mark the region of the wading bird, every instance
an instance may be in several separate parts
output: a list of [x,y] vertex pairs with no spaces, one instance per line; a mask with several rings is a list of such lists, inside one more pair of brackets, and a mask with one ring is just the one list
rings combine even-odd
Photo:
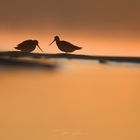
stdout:
[[14,48],[16,49],[24,52],[32,52],[36,47],[37,45],[39,49],[43,52],[43,50],[39,47],[38,43],[39,44],[37,40],[26,40],[24,41],[17,45],[18,46]]
[[59,37],[60,36],[56,36],[55,35],[54,40],[49,46],[52,44],[54,44],[52,43],[56,41],[56,43],[59,49],[64,52],[68,53],[73,52],[76,50],[80,50],[82,48],[77,46],[76,46],[66,41],[61,41]]

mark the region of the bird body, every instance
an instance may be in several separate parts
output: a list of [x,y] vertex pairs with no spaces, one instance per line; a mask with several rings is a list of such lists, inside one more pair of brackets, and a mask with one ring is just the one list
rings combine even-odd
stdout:
[[24,41],[17,45],[18,46],[14,48],[16,49],[24,52],[32,52],[34,49],[35,51],[35,49],[37,45],[42,52],[43,52],[41,48],[39,47],[38,42],[37,40],[26,40]]
[[58,36],[57,37],[56,35],[54,40],[50,45],[54,42],[56,41],[56,43],[59,49],[64,52],[68,53],[73,52],[77,50],[80,50],[82,48],[77,46],[76,46],[66,41],[60,40]]

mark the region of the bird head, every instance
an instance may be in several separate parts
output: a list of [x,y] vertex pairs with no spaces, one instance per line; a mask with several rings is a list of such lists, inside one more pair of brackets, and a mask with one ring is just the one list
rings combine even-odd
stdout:
[[59,36],[56,36],[54,37],[55,41],[60,40]]
[[42,52],[44,51],[40,48],[39,43],[37,40],[34,40],[35,45],[38,46],[38,47]]
[[36,40],[33,40],[35,45],[39,46],[37,45],[40,43]]
[[49,46],[53,44],[55,41],[59,41],[60,40],[59,36],[55,36],[53,42],[52,40],[52,44],[51,42]]

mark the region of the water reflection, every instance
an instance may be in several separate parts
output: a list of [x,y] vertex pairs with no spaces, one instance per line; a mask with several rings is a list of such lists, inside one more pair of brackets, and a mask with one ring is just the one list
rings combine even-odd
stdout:
[[[117,65],[109,65],[98,63],[91,61],[84,61],[64,59],[57,59],[53,56],[65,58],[67,57],[67,55],[61,54],[54,54],[49,56],[54,60],[52,62],[56,61],[63,66],[60,70],[52,73],[49,73],[45,71],[31,71],[33,70],[25,71],[1,71],[0,76],[0,91],[1,89],[0,100],[0,139],[10,140],[9,139],[19,140],[32,139],[37,140],[39,139],[44,140],[48,139],[49,140],[94,140],[92,139],[101,140],[133,140],[131,139],[139,140],[140,138],[139,130],[140,122],[140,114],[139,110],[140,106],[140,100],[139,96],[140,90],[139,86],[140,80],[140,67],[135,67],[131,66],[129,67]],[[76,55],[68,55],[68,57],[79,57]],[[40,62],[42,59],[36,58]],[[47,54],[41,54],[47,57]],[[48,62],[46,57],[45,61]],[[26,54],[30,56],[31,54]]]

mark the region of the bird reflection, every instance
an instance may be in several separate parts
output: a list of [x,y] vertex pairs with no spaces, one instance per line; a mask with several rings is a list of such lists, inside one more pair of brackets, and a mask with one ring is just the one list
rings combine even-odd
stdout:
[[63,52],[69,53],[73,52],[77,50],[80,50],[82,48],[77,46],[76,46],[66,41],[61,41],[59,37],[60,36],[55,36],[54,40],[49,46],[52,44],[54,44],[52,43],[56,41],[56,43],[59,49]]
[[14,48],[23,52],[32,52],[34,49],[35,51],[35,49],[37,45],[39,49],[43,52],[43,51],[39,46],[39,44],[37,40],[26,40],[24,41],[17,45],[18,46]]

